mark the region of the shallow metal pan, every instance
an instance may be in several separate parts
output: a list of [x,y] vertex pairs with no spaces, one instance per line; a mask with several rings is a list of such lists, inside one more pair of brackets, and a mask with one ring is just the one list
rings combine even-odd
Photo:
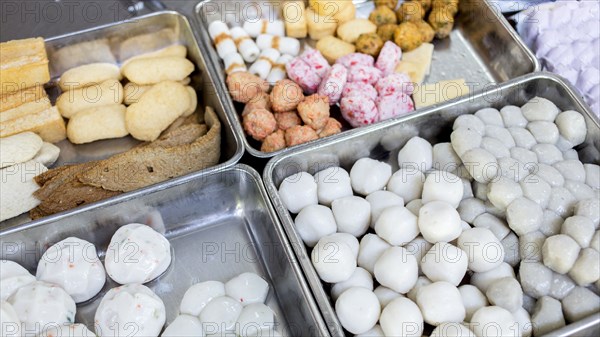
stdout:
[[[215,94],[215,80],[210,76],[205,58],[197,42],[188,20],[185,16],[173,11],[162,11],[112,24],[55,37],[46,40],[46,47],[50,62],[52,82],[47,85],[48,94],[54,102],[59,93],[56,83],[62,73],[70,67],[93,62],[110,61],[111,54],[119,64],[126,55],[119,55],[119,47],[124,40],[131,37],[168,29],[170,33],[162,35],[162,45],[147,45],[147,50],[127,50],[128,56],[156,50],[169,44],[180,43],[188,47],[188,58],[197,66],[192,76],[191,85],[197,90],[199,99],[199,108],[209,105],[214,108],[222,124],[221,160],[219,166],[200,171],[206,173],[235,165],[241,158],[244,150],[241,138],[231,127],[232,123],[221,102]],[[99,141],[88,144],[75,145],[66,140],[57,144],[61,149],[60,157],[54,167],[103,159],[128,150],[141,143],[129,136],[123,138]],[[110,49],[109,53],[103,47],[83,48],[75,50],[76,54],[59,52],[61,48],[95,40],[104,40]],[[29,215],[25,214],[2,222],[0,228],[10,227],[30,221]],[[158,185],[169,185],[168,181]]]
[[[541,70],[539,63],[532,53],[524,44],[499,11],[494,8],[487,0],[468,0],[460,2],[460,13],[452,33],[448,39],[434,41],[435,49],[431,73],[427,79],[427,83],[464,78],[471,92],[484,89],[495,83],[500,83],[528,73]],[[270,158],[277,155],[291,152],[290,148],[271,153],[260,152],[260,144],[246,137],[241,124],[241,110],[243,106],[232,101],[225,83],[225,76],[222,63],[218,56],[208,33],[208,25],[215,20],[222,20],[231,25],[239,26],[246,20],[256,20],[260,15],[272,19],[278,18],[283,2],[271,0],[257,1],[203,0],[196,8],[196,21],[200,28],[198,34],[203,45],[206,49],[206,55],[218,84],[216,89],[233,123],[233,127],[243,140],[246,149],[253,157]],[[372,1],[355,0],[357,7],[357,17],[367,18],[374,6]],[[331,114],[345,124],[344,130],[349,130],[348,126],[336,108]],[[258,11],[258,15],[252,12]]]
[[[286,177],[301,171],[307,171],[312,174],[331,166],[340,166],[348,170],[357,159],[368,157],[387,162],[396,170],[398,169],[397,156],[399,149],[411,138],[418,135],[432,142],[447,142],[452,129],[452,125],[457,116],[464,114],[471,114],[484,107],[501,107],[509,104],[522,105],[530,99],[537,96],[550,99],[562,110],[576,110],[584,114],[588,129],[586,142],[577,148],[582,161],[596,164],[600,162],[600,123],[572,86],[558,76],[547,73],[535,73],[512,80],[475,95],[457,99],[437,107],[433,107],[412,115],[354,131],[346,135],[339,135],[311,144],[304,145],[289,153],[277,156],[269,161],[264,171],[263,177],[269,195],[286,231],[314,293],[320,308],[333,336],[344,336],[343,330],[336,316],[328,296],[311,262],[305,246],[295,228],[291,215],[283,205],[277,191],[280,184]],[[560,330],[560,336],[596,336],[600,330],[600,315],[572,324]]]
[[[174,254],[172,264],[164,274],[147,285],[164,301],[167,311],[167,325],[176,317],[183,294],[193,284],[209,280],[226,281],[242,272],[255,272],[267,280],[270,286],[267,303],[275,312],[279,331],[285,336],[329,336],[328,332],[296,259],[267,196],[259,174],[248,166],[238,165],[229,169],[200,176],[186,182],[181,182],[159,190],[139,192],[102,202],[95,207],[85,207],[62,217],[0,231],[0,258],[12,260],[21,264],[35,275],[37,263],[44,251],[51,245],[70,236],[82,238],[95,244],[102,260],[112,235],[120,226],[133,222],[149,223],[148,219],[152,219],[153,226],[160,229],[161,217],[164,224],[164,233],[171,243]],[[78,305],[76,320],[93,329],[95,311],[103,295],[117,284],[108,280],[101,293],[88,302]]]

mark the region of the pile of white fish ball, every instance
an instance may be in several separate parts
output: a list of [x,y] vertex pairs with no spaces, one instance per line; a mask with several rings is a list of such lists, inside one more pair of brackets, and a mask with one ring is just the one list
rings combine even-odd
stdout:
[[583,115],[575,111],[562,111],[548,99],[536,97],[521,107],[488,108],[460,116],[455,120],[449,143],[432,144],[418,136],[411,139],[398,151],[398,169],[395,173],[389,163],[367,158],[357,160],[349,171],[341,167],[330,167],[313,175],[301,172],[286,178],[279,187],[279,196],[284,206],[294,215],[295,229],[308,248],[315,271],[322,281],[331,284],[331,296],[340,324],[351,334],[363,336],[422,336],[427,323],[433,330],[430,336],[540,336],[600,311],[600,166],[582,163],[575,148],[586,140],[587,128]]

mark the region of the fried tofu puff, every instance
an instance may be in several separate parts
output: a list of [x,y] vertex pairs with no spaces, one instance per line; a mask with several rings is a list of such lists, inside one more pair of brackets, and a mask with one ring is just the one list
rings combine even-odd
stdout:
[[431,26],[435,32],[435,36],[439,39],[443,39],[449,36],[453,28],[454,24],[454,17],[450,9],[433,9],[429,16],[428,21]]
[[361,34],[356,42],[356,51],[358,52],[376,57],[378,56],[382,48],[383,48],[384,42],[378,34],[374,33],[370,33],[366,34]]
[[285,134],[284,130],[278,130],[265,138],[261,146],[261,152],[273,152],[281,150],[286,147]]
[[302,102],[298,106],[298,112],[303,122],[308,126],[315,130],[319,130],[323,128],[326,124],[330,116],[330,112],[329,97],[315,94],[310,96],[309,96]]
[[393,41],[393,39],[394,33],[398,26],[399,25],[393,24],[386,24],[378,27],[377,32],[377,33],[380,37],[384,43],[388,41]]
[[304,100],[304,96],[302,88],[293,81],[286,79],[276,82],[270,95],[271,104],[274,112],[287,112],[296,110],[298,104]]
[[255,109],[243,117],[243,126],[246,133],[256,140],[259,141],[263,141],[267,136],[271,134],[277,130],[277,123],[272,113],[265,109]]
[[426,13],[425,11],[419,2],[404,2],[400,7],[396,13],[399,22],[412,22],[422,20],[424,19]]
[[386,6],[393,10],[397,7],[398,1],[399,0],[375,0],[374,2],[376,7],[382,6]]
[[422,37],[422,41],[423,43],[427,43],[432,42],[435,36],[435,32],[431,25],[426,22],[422,20],[417,21],[413,22],[418,28],[421,33]]
[[397,22],[396,15],[393,10],[386,6],[379,6],[369,14],[369,20],[376,24],[378,26],[386,24],[396,24]]
[[404,22],[399,25],[394,34],[394,42],[405,52],[415,49],[422,44],[423,38],[420,31],[418,26],[411,22]]
[[287,146],[293,146],[305,143],[309,141],[315,140],[319,138],[319,137],[315,130],[308,126],[296,126],[287,130],[285,134],[285,140]]

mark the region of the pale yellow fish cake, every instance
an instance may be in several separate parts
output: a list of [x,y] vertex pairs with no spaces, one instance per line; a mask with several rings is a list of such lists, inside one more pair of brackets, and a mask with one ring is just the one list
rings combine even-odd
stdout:
[[119,80],[111,79],[98,84],[96,84],[81,88],[64,92],[59,96],[56,102],[56,106],[63,117],[67,118],[71,118],[76,114],[81,111],[96,107],[114,104],[121,104],[123,101],[124,93],[124,89]]
[[317,50],[319,50],[326,59],[331,64],[335,63],[336,60],[341,57],[355,52],[355,47],[353,44],[345,42],[339,39],[332,36],[327,36],[319,41],[316,46]]
[[144,85],[153,84],[165,81],[181,81],[190,75],[194,69],[194,64],[185,58],[169,56],[167,57],[145,58],[130,61],[122,69],[123,75],[132,82]]
[[59,85],[62,91],[72,90],[88,86],[94,84],[98,84],[111,79],[118,80],[122,80],[121,71],[117,65],[110,63],[94,63],[77,67],[70,69],[63,73],[59,81]]
[[374,23],[367,19],[355,19],[346,22],[340,25],[337,30],[337,34],[339,38],[346,42],[351,43],[355,43],[358,38],[361,34],[371,33],[375,33],[377,31],[377,27]]
[[75,144],[81,144],[93,142],[98,140],[124,137],[129,134],[125,125],[126,106],[119,104],[114,104],[97,107],[94,107],[80,112],[73,116],[69,121],[67,125],[67,136],[70,141]]

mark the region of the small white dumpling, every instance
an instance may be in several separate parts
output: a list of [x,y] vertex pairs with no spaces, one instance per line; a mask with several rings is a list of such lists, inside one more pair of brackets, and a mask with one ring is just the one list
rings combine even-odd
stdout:
[[198,283],[191,286],[185,293],[180,305],[180,313],[194,316],[198,316],[208,303],[215,298],[225,296],[225,287],[222,282],[214,281],[205,281],[207,282]]
[[524,117],[520,107],[514,106],[509,105],[502,108],[500,111],[504,124],[508,128],[515,127],[524,128],[528,124],[528,120]]
[[459,237],[462,231],[460,215],[453,206],[446,202],[440,201],[433,201],[424,205],[419,211],[418,224],[420,231],[425,239],[431,243],[444,242],[449,242]]
[[586,178],[585,183],[592,188],[598,190],[600,189],[600,167],[599,165],[591,164],[584,164],[584,166],[586,174]]
[[375,224],[375,233],[392,245],[403,246],[411,241],[419,235],[419,229],[416,216],[406,208],[402,206],[394,206],[384,209]]
[[398,157],[398,163],[400,168],[418,170],[425,172],[432,168],[433,162],[433,146],[426,140],[419,137],[412,137],[399,152]]
[[577,242],[567,235],[559,234],[550,237],[546,239],[542,247],[542,253],[544,265],[556,272],[562,274],[566,274],[575,263],[579,255],[581,249]]
[[421,267],[423,272],[428,278],[434,282],[441,281],[445,281],[457,286],[458,286],[467,272],[468,264],[468,258],[466,253],[452,244],[442,242],[438,242],[432,247],[423,258],[421,262]]
[[336,223],[331,209],[322,205],[309,205],[301,210],[294,220],[295,228],[305,244],[310,247],[314,247],[319,240],[323,237],[335,233],[337,229]]
[[457,323],[465,321],[466,312],[461,295],[457,287],[447,282],[442,281],[440,282],[435,282],[429,285],[423,286],[417,294],[417,303],[422,313],[426,323],[436,326],[445,322],[453,322]]
[[353,190],[358,194],[367,195],[384,188],[388,182],[392,174],[392,169],[389,164],[368,158],[362,158],[355,163],[350,171],[351,183]]
[[485,108],[477,111],[474,115],[480,119],[487,125],[493,125],[501,127],[504,127],[504,123],[502,117],[500,113],[497,109],[493,108]]
[[[516,321],[512,314],[506,309],[496,306],[482,307],[474,313],[472,317],[470,326],[477,337],[504,336],[514,336],[515,334]],[[490,332],[487,331],[489,328]]]
[[460,127],[452,132],[451,137],[451,143],[454,150],[460,157],[463,162],[465,162],[465,158],[463,157],[468,151],[479,148],[482,142],[482,134],[474,130],[464,127]]
[[540,97],[534,97],[521,107],[521,110],[525,118],[529,121],[544,121],[553,122],[556,118],[560,111],[556,105],[548,99]]
[[199,318],[202,323],[205,335],[222,334],[227,331],[234,331],[236,323],[243,310],[243,307],[239,301],[226,296],[213,299],[200,314]]
[[421,337],[423,333],[424,325],[423,317],[420,309],[414,302],[407,298],[403,297],[398,297],[389,303],[383,310],[380,317],[380,325],[386,336],[396,336],[417,337]]
[[456,208],[458,207],[460,202],[463,198],[464,188],[462,180],[457,176],[449,172],[441,171],[434,171],[429,173],[423,186],[422,199],[423,203],[426,204],[432,201],[444,201]]
[[235,326],[236,335],[240,337],[267,336],[272,336],[275,326],[275,316],[272,310],[266,305],[262,303],[255,303],[247,305],[243,308]]
[[474,179],[475,180],[480,183],[488,183],[497,177],[499,165],[496,158],[492,154],[485,150],[480,148],[473,148],[473,149],[466,151],[461,158],[466,168]]
[[385,337],[384,333],[380,326],[381,325],[375,325],[373,328],[368,331],[364,333],[355,335],[355,337]]
[[456,129],[462,128],[469,129],[475,131],[482,136],[486,135],[485,134],[485,123],[478,117],[474,115],[468,114],[464,114],[457,117],[454,122],[453,126],[453,130],[458,130]]
[[479,309],[488,305],[488,302],[486,297],[478,288],[470,284],[466,284],[459,287],[458,288],[462,298],[463,304],[465,308],[466,312],[465,321],[469,322],[473,314]]
[[16,312],[10,303],[9,303],[1,299],[0,304],[0,336],[7,337],[21,337],[21,322]]
[[357,266],[357,259],[355,253],[351,247],[339,237],[328,236],[321,239],[313,249],[311,253],[311,261],[320,278],[325,282],[332,283],[342,282],[348,280],[354,272]]
[[574,146],[576,146],[584,142],[586,138],[587,133],[587,129],[585,119],[582,114],[576,111],[571,110],[560,113],[557,117],[555,122],[559,130],[561,135]]
[[374,275],[376,279],[380,284],[393,290],[399,293],[404,294],[410,291],[416,283],[418,276],[418,265],[415,256],[410,253],[403,247],[391,247],[383,252],[375,264],[374,269]]
[[314,177],[317,182],[317,192],[319,203],[323,205],[330,206],[332,202],[337,199],[353,195],[350,177],[349,173],[341,167],[331,167],[317,173]]
[[539,230],[542,224],[543,218],[543,210],[540,205],[526,198],[517,198],[509,205],[506,211],[506,215],[507,221],[510,227],[516,234],[521,236]]
[[334,284],[331,289],[331,295],[333,300],[336,301],[341,294],[345,291],[351,288],[356,287],[361,287],[373,291],[373,278],[369,272],[363,268],[357,267],[352,275],[348,280]]
[[413,200],[421,198],[423,187],[425,180],[425,175],[423,172],[414,170],[400,169],[392,175],[387,185],[387,190],[394,193],[403,198],[404,202],[409,202]]
[[404,297],[404,295],[398,293],[386,287],[382,286],[378,286],[374,291],[374,292],[378,299],[383,310],[390,302],[399,297]]
[[475,272],[484,272],[492,270],[502,264],[504,260],[504,249],[497,237],[489,230],[484,228],[472,228],[462,232],[459,237],[457,246],[468,254],[469,269]]
[[335,303],[335,310],[342,326],[351,333],[356,334],[364,333],[373,328],[378,321],[380,316],[381,310],[380,304],[375,294],[371,290],[359,287],[353,287],[342,293]]
[[438,143],[433,146],[433,169],[443,171],[451,172],[457,169],[463,163],[458,155],[454,150],[451,143]]
[[475,337],[475,335],[469,328],[464,325],[460,323],[451,322],[447,322],[439,325],[433,330],[430,336],[433,337]]
[[371,204],[363,198],[355,196],[350,196],[338,199],[337,199],[332,202],[332,210],[337,226],[338,232],[351,234],[357,237],[362,236],[368,230],[371,220]]
[[565,159],[564,158],[562,153],[555,145],[546,143],[541,143],[543,144],[538,144],[532,147],[531,151],[535,154],[539,163],[552,165]]
[[238,301],[244,306],[253,303],[264,303],[267,297],[269,290],[269,284],[261,277],[254,273],[246,272],[248,273],[243,273],[233,278],[225,283],[225,291],[226,295]]
[[204,333],[202,325],[200,321],[197,317],[184,314],[179,314],[171,324],[169,324],[162,334],[161,337],[203,337]]
[[368,233],[361,239],[359,247],[359,252],[357,260],[358,265],[373,274],[375,264],[383,252],[391,246],[391,245],[377,235]]
[[96,337],[96,334],[89,330],[85,325],[81,324],[69,324],[59,325],[51,324],[52,327],[41,334],[37,337]]
[[306,172],[301,172],[285,178],[279,188],[278,192],[284,206],[292,213],[298,214],[304,207],[309,205],[318,204],[317,184],[313,176]]
[[404,206],[404,202],[403,198],[399,196],[394,193],[387,191],[375,191],[367,196],[365,199],[370,203],[371,207],[371,227],[373,227],[377,221],[380,215],[386,208],[394,206]]
[[583,163],[578,160],[565,160],[553,164],[553,167],[557,169],[561,173],[565,179],[571,180],[583,183],[585,183],[586,179],[586,171]]
[[523,196],[523,192],[521,186],[513,180],[505,178],[500,178],[491,182],[488,186],[488,200],[496,207],[501,210],[505,210],[514,200],[519,198]]
[[0,300],[6,300],[18,289],[35,281],[37,279],[27,271],[27,270],[17,263],[9,260],[0,260]]
[[557,144],[559,137],[559,131],[557,127],[553,122],[541,121],[535,121],[528,124],[527,128],[531,133],[538,143],[542,144]]

